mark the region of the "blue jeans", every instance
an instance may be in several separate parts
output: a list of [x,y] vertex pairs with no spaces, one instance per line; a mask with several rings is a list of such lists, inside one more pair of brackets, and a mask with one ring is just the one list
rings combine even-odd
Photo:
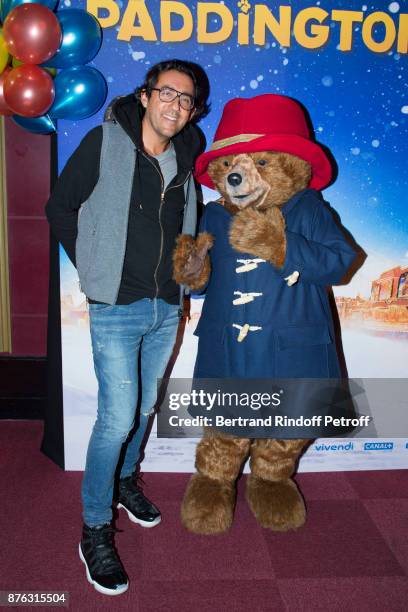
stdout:
[[[84,522],[90,527],[111,522],[114,477],[122,447],[134,425],[136,416],[136,408],[140,404],[140,414],[137,430],[127,446],[120,478],[132,475],[140,456],[140,447],[157,398],[157,379],[162,377],[174,346],[178,324],[178,306],[169,304],[162,300],[146,298],[126,305],[89,304],[90,326],[95,371],[98,382],[98,411],[88,448],[82,488],[83,512]],[[140,356],[140,374],[137,368]]]

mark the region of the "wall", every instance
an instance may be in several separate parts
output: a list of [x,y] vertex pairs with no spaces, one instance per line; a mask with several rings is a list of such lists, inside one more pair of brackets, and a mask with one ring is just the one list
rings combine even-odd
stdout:
[[6,121],[6,147],[8,219],[9,264],[12,338],[12,356],[33,356],[40,357],[46,355],[49,252],[49,229],[44,213],[44,206],[49,194],[50,176],[50,156],[51,138],[47,136],[30,134],[15,124],[10,118]]

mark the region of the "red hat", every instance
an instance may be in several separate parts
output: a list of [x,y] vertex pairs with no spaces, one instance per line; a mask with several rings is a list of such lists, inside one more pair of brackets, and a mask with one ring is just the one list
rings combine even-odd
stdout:
[[248,99],[238,98],[231,100],[226,104],[211,147],[208,151],[200,155],[196,160],[195,173],[196,179],[202,184],[212,189],[215,188],[207,172],[208,164],[214,159],[222,156],[264,151],[275,151],[293,154],[310,163],[312,168],[312,177],[308,187],[319,190],[324,188],[330,183],[332,176],[331,164],[323,150],[311,137],[303,109],[296,101],[288,97],[274,94],[266,94]]

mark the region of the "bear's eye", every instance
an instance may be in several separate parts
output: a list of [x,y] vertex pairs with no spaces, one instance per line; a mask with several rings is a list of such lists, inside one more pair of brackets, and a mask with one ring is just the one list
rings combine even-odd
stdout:
[[225,160],[224,159],[223,164],[225,167],[229,167],[229,165],[230,165],[228,160]]
[[257,161],[258,165],[263,166],[265,166],[267,163],[268,162],[264,159],[260,159]]

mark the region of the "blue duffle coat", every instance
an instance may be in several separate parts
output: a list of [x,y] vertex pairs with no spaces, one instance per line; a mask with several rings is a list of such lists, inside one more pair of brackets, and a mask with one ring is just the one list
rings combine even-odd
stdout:
[[[222,205],[214,202],[207,203],[199,231],[209,231],[215,238],[210,254],[211,271],[202,312],[195,334],[200,337],[194,374],[195,378],[334,378],[340,377],[339,363],[336,351],[332,317],[328,301],[327,286],[338,284],[357,254],[346,240],[329,209],[315,190],[306,189],[295,195],[282,208],[286,224],[287,251],[284,267],[280,270],[264,260],[234,250],[229,243],[229,230],[233,217]],[[297,283],[289,287],[285,279],[295,271],[300,272]],[[247,330],[244,340],[237,342],[242,328]]]

